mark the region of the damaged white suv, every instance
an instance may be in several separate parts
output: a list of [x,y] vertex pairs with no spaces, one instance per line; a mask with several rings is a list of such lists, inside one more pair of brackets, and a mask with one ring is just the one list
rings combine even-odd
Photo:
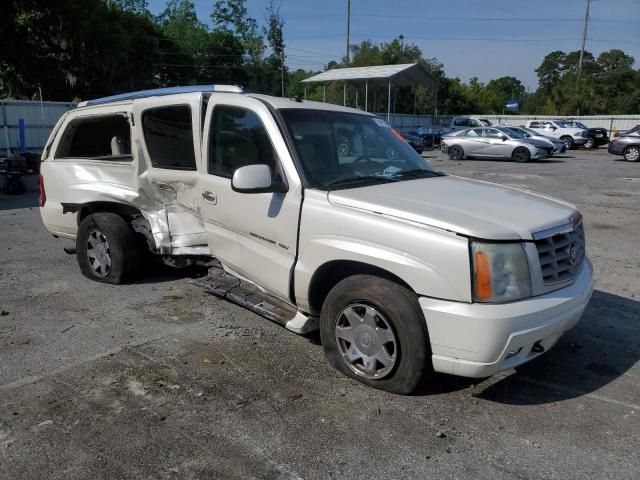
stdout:
[[197,259],[216,259],[220,262],[200,284],[210,292],[239,303],[299,334],[318,328],[328,360],[338,370],[373,387],[397,393],[410,393],[433,371],[472,377],[485,377],[531,360],[552,347],[563,333],[577,323],[592,294],[592,267],[585,255],[585,237],[580,214],[572,204],[540,195],[436,172],[382,120],[371,114],[333,105],[242,93],[238,87],[212,86],[152,90],[85,102],[59,120],[42,155],[41,212],[45,226],[56,236],[74,239],[81,273],[97,281],[122,284],[137,274],[146,249],[170,263],[184,264]]

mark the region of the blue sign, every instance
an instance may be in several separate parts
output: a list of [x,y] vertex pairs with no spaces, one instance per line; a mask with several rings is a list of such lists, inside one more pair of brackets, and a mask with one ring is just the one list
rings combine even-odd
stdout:
[[512,100],[507,100],[505,103],[505,108],[509,110],[513,110],[515,111],[519,110],[520,106],[520,101],[516,99],[510,99]]

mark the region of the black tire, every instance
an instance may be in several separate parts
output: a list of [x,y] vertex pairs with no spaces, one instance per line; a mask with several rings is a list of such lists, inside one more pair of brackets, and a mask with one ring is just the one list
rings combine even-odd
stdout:
[[512,160],[519,163],[525,163],[529,161],[531,156],[530,152],[527,148],[523,147],[518,147],[513,151],[512,156]]
[[[80,223],[76,240],[77,258],[78,264],[83,275],[90,279],[101,282],[113,284],[120,284],[131,280],[139,270],[141,259],[140,246],[132,227],[118,214],[102,212],[89,215]],[[97,262],[98,248],[107,253],[108,261],[104,260],[104,254]],[[92,247],[91,242],[100,243],[100,247]],[[102,242],[103,238],[107,243]]]
[[570,136],[563,136],[559,138],[564,142],[567,147],[567,150],[571,150],[571,149],[575,148],[574,142],[572,137]]
[[623,153],[624,158],[628,161],[635,162],[636,162],[640,161],[640,147],[633,145],[626,148]]
[[449,156],[450,160],[455,160],[453,161],[462,160],[464,157],[464,153],[463,148],[457,145],[455,145],[449,148]]
[[[325,355],[329,363],[340,372],[369,386],[389,392],[406,395],[412,393],[432,371],[430,344],[424,317],[416,295],[411,291],[389,280],[369,275],[354,275],[339,282],[329,293],[323,305],[320,320],[320,332]],[[382,378],[372,379],[357,373],[353,370],[355,363],[350,364],[341,350],[342,346],[335,333],[342,318],[342,313],[353,306],[364,305],[372,307],[382,314],[395,336],[394,350],[395,358],[394,364]]]
[[592,137],[588,137],[584,145],[585,150],[586,149],[590,149],[597,148],[595,141]]

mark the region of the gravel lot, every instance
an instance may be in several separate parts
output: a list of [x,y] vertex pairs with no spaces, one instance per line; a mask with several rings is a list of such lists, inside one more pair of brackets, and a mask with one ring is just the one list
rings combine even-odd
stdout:
[[597,274],[596,291],[582,321],[548,353],[533,363],[480,382],[441,375],[417,396],[400,397],[369,389],[337,374],[325,363],[317,336],[299,337],[243,309],[206,294],[189,282],[192,272],[156,271],[132,286],[111,286],[90,282],[80,275],[75,261],[42,226],[34,193],[0,199],[0,479],[202,478],[265,479],[316,478],[419,478],[566,479],[570,478],[637,479],[640,474],[640,219],[640,165],[616,160],[604,150],[578,151],[544,162],[526,164],[472,160],[452,162],[439,153],[424,154],[438,170],[551,194],[575,202],[585,215],[589,254]]

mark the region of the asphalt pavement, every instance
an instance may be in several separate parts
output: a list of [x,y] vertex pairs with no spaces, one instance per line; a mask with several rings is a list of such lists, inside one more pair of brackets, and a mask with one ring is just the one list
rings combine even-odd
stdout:
[[338,374],[326,364],[317,335],[298,336],[242,308],[213,297],[189,282],[203,272],[153,269],[131,286],[110,286],[89,281],[80,274],[74,257],[63,253],[64,242],[49,235],[41,223],[35,193],[0,197],[0,479],[103,479],[123,478],[194,479],[371,479],[462,478],[477,479],[640,479],[640,166],[615,159],[605,151],[573,151],[549,161],[518,164],[506,161],[451,161],[437,152],[423,154],[437,170],[542,192],[575,202],[584,214],[589,255],[595,268],[596,290],[581,322],[546,354],[530,364],[482,381],[439,375],[415,396],[398,396],[370,389]]

